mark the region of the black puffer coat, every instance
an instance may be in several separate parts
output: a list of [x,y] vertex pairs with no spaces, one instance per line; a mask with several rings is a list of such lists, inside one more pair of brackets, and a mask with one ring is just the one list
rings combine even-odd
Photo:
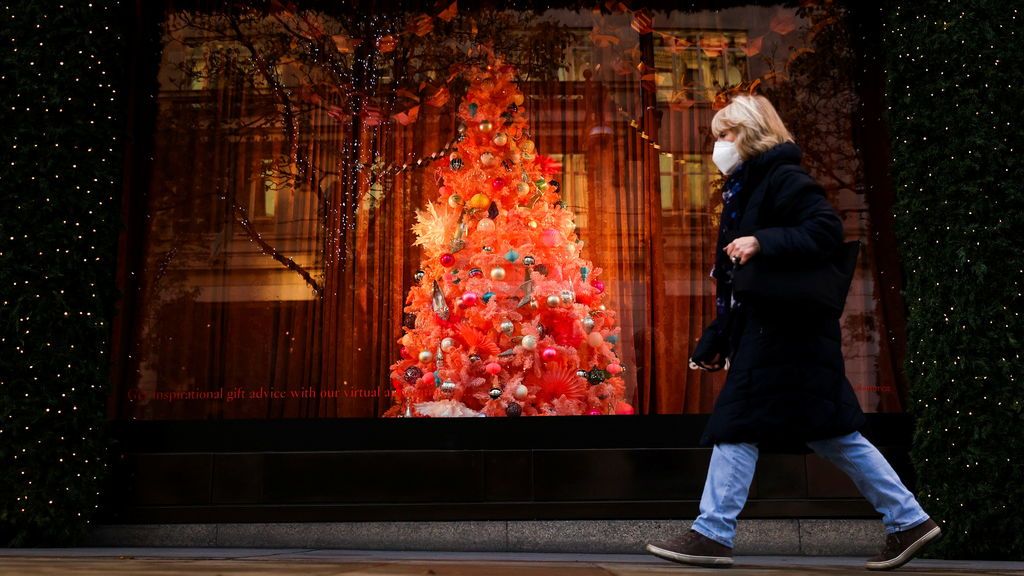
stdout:
[[[860,429],[865,420],[857,399],[845,375],[839,320],[834,314],[746,300],[729,313],[728,329],[719,337],[731,360],[731,367],[702,440],[703,444],[749,442],[780,448],[795,447],[806,441],[840,436]],[[794,144],[785,142],[745,162],[743,188],[746,199],[737,236],[754,235],[762,247],[757,257],[820,260],[835,251],[843,239],[842,222],[824,195],[823,189],[800,166],[801,150]]]

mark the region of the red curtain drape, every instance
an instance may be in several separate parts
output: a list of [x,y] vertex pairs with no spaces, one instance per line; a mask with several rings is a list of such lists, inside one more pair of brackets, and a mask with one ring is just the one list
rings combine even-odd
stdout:
[[[117,417],[146,419],[376,417],[389,407],[389,367],[399,356],[405,298],[421,257],[411,230],[416,211],[438,191],[431,163],[444,160],[456,129],[452,101],[421,102],[415,111],[388,107],[398,99],[380,98],[381,109],[342,110],[340,89],[321,90],[331,76],[296,58],[254,58],[262,37],[245,37],[247,28],[227,27],[221,35],[172,13],[165,24],[151,181],[137,195],[128,242],[140,243],[144,261],[138,270],[134,309],[121,333],[130,358],[112,404]],[[625,366],[628,395],[640,414],[709,413],[725,377],[687,369],[688,354],[715,313],[711,269],[720,200],[710,159],[711,96],[735,75],[747,84],[772,72],[753,49],[778,39],[782,64],[819,21],[781,6],[748,6],[721,12],[667,12],[651,31],[635,25],[634,15],[563,11],[550,16],[576,31],[557,81],[525,80],[521,85],[537,150],[562,161],[561,189],[568,207],[575,211],[585,256],[603,271],[610,304],[622,328],[617,351]],[[901,411],[898,351],[888,336],[903,321],[889,296],[879,305],[880,284],[895,272],[891,235],[871,236],[873,223],[892,195],[864,193],[864,169],[854,150],[850,110],[828,108],[816,116],[799,112],[812,98],[800,87],[780,113],[795,126],[845,126],[830,132],[829,150],[851,153],[815,157],[809,167],[821,179],[843,216],[849,237],[870,238],[843,321],[847,368],[865,410]],[[381,81],[373,89],[386,96],[396,85]]]

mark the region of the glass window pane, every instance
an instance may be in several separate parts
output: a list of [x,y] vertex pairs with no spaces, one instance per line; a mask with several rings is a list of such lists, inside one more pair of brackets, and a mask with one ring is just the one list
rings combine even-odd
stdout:
[[[773,100],[804,152],[804,162],[843,217],[847,236],[867,241],[843,323],[847,374],[867,411],[903,410],[898,344],[887,336],[900,320],[888,317],[880,301],[879,270],[872,237],[871,203],[884,196],[868,187],[857,140],[859,96],[852,83],[855,61],[841,6],[746,5],[712,10],[658,12],[652,34],[641,35],[624,4],[598,12],[556,7],[541,13],[485,10],[459,5],[453,15],[392,12],[392,21],[376,20],[375,36],[367,38],[365,17],[336,8],[296,6],[266,17],[240,6],[230,12],[169,11],[164,17],[151,180],[139,191],[131,242],[141,246],[141,264],[124,263],[140,278],[134,309],[123,317],[133,376],[115,394],[119,417],[144,419],[372,417],[394,414],[392,368],[403,359],[403,335],[417,320],[405,309],[419,270],[432,261],[413,231],[418,212],[441,197],[439,170],[457,158],[467,171],[481,169],[481,187],[450,207],[455,220],[485,184],[484,158],[459,157],[460,129],[479,130],[479,120],[458,117],[468,81],[460,72],[485,55],[484,44],[517,68],[527,136],[551,167],[563,209],[572,212],[577,248],[599,271],[607,304],[619,330],[610,348],[627,369],[621,374],[629,404],[640,414],[710,412],[724,376],[687,370],[684,361],[714,314],[714,285],[709,276],[721,206],[720,179],[711,159],[710,119],[727,94],[755,90]],[[506,144],[495,144],[495,168],[516,176]]]

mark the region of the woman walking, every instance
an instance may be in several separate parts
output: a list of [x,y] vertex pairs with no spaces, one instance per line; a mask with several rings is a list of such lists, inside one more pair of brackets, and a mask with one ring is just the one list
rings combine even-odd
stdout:
[[[823,189],[800,166],[801,153],[771,103],[762,96],[737,96],[712,119],[712,131],[717,139],[712,160],[727,178],[723,188],[724,201],[715,264],[717,318],[704,332],[690,361],[690,368],[714,371],[726,367],[729,371],[701,443],[714,446],[697,519],[688,532],[670,540],[647,544],[648,552],[685,565],[730,566],[737,518],[746,501],[760,447],[803,443],[847,473],[867,500],[882,514],[887,535],[883,550],[865,565],[870,570],[887,570],[901,566],[941,533],[878,450],[858,432],[865,418],[844,372],[838,310],[812,303],[827,296],[814,292],[821,283],[813,271],[836,254],[843,244],[842,222],[824,196]],[[733,291],[735,281],[747,265],[786,271],[786,285],[812,291],[785,299],[758,297],[758,290]],[[775,292],[783,284],[772,281]],[[755,284],[771,276],[752,279]]]

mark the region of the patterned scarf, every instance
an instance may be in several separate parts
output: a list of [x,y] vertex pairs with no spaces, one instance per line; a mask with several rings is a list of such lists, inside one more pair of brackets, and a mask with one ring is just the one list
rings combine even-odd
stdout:
[[745,167],[741,164],[727,179],[722,188],[723,205],[713,268],[710,275],[717,280],[716,301],[717,314],[723,316],[732,308],[739,304],[732,299],[732,277],[734,265],[723,250],[733,235],[729,233],[738,229],[739,223],[742,216],[742,210],[746,203],[743,185]]

